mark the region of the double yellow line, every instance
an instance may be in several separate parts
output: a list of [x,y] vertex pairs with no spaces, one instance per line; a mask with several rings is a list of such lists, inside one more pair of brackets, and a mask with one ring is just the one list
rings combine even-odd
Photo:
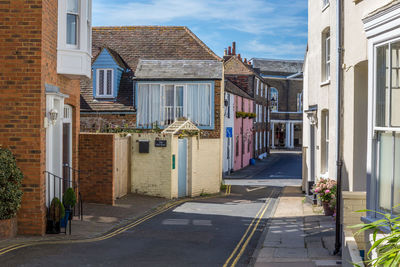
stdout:
[[233,251],[230,256],[226,261],[223,267],[231,266],[232,267],[236,266],[237,263],[247,247],[257,228],[264,215],[271,203],[271,198],[274,194],[275,193],[275,189],[273,189],[263,205],[258,212],[249,225],[241,239]]
[[60,244],[83,243],[87,243],[100,241],[105,240],[111,238],[128,230],[135,227],[148,220],[158,215],[179,205],[186,202],[201,199],[211,198],[216,196],[208,196],[200,198],[192,199],[185,199],[176,201],[172,203],[168,204],[141,218],[135,221],[117,229],[112,231],[109,233],[102,236],[93,238],[77,240],[70,240],[48,241],[41,241],[21,243],[8,246],[0,249],[0,256],[12,251],[22,248],[32,246],[51,244]]

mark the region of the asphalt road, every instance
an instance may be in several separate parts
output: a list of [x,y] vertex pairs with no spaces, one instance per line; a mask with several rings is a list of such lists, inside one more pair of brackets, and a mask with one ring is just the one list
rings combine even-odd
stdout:
[[222,266],[226,263],[230,266],[237,261],[236,266],[246,266],[249,262],[265,224],[273,209],[278,196],[281,189],[273,187],[257,187],[233,186],[230,196],[211,198],[186,202],[172,209],[155,216],[128,230],[105,240],[87,243],[36,245],[15,250],[0,256],[0,266],[161,266]]
[[252,179],[301,179],[302,167],[302,157],[301,153],[271,153],[264,161],[263,166],[265,166],[261,171],[256,173],[252,177]]

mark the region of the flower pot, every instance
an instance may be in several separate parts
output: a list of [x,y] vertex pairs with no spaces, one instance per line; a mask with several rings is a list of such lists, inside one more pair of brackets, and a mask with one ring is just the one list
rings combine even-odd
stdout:
[[16,236],[17,230],[17,220],[15,216],[14,218],[2,220],[0,220],[0,239],[6,239],[11,238]]
[[327,216],[332,216],[334,213],[334,209],[331,208],[333,207],[331,207],[329,202],[322,202],[322,204],[324,211],[324,215]]

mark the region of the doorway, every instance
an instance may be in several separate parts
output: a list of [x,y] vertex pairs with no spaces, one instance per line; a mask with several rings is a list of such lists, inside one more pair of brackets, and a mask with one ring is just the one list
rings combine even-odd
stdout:
[[187,196],[187,150],[188,146],[187,143],[187,139],[178,139],[178,197],[183,197]]
[[72,182],[72,173],[69,168],[72,168],[72,107],[68,105],[64,105],[63,131],[63,136],[62,140],[63,144],[62,153],[63,175],[63,193],[69,187],[71,186]]

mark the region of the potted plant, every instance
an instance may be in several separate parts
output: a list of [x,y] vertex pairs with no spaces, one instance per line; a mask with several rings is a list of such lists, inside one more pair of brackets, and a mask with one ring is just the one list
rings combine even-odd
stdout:
[[10,238],[16,235],[17,230],[17,226],[16,215],[19,208],[20,208],[22,195],[23,194],[20,188],[23,177],[22,173],[16,164],[16,160],[10,150],[0,147],[0,228],[6,231],[0,231],[0,238]]
[[68,221],[68,220],[72,219],[72,210],[76,203],[76,196],[74,191],[71,187],[67,189],[63,196],[63,204],[65,208],[65,216],[62,218],[61,223],[61,227],[67,227]]
[[65,210],[63,205],[60,200],[56,197],[52,200],[49,211],[47,224],[47,228],[46,232],[50,234],[56,234],[60,233],[60,229],[61,227],[60,222],[62,218],[64,218],[65,214]]
[[337,185],[336,181],[328,178],[327,179],[323,178],[322,178],[313,186],[313,191],[318,197],[321,201],[324,210],[324,214],[327,216],[331,216],[334,214],[334,210],[336,202],[336,197]]

